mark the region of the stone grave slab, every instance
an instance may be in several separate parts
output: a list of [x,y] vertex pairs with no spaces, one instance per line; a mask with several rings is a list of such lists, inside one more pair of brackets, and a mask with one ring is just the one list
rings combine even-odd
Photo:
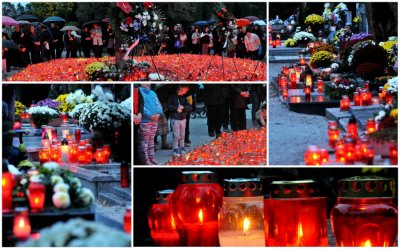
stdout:
[[327,108],[326,111],[326,116],[328,120],[333,120],[337,122],[341,119],[344,118],[350,118],[352,115],[350,111],[340,111],[340,108],[336,108],[338,107],[334,108]]
[[375,117],[376,114],[378,114],[378,112],[384,108],[383,105],[373,105],[369,106],[352,106],[350,107],[350,111],[355,117],[359,126],[362,130],[365,130],[366,122],[369,119]]

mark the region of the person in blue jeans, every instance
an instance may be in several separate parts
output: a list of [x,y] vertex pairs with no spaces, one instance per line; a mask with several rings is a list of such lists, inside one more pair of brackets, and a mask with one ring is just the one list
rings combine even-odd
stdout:
[[192,109],[192,107],[185,96],[189,89],[189,87],[184,85],[179,85],[175,94],[170,95],[167,101],[167,107],[170,112],[170,119],[171,125],[173,132],[173,155],[176,156],[187,154],[186,153],[184,142],[185,137],[186,119],[187,115]]
[[163,112],[162,107],[160,103],[156,93],[150,89],[150,84],[141,84],[140,91],[143,98],[144,108],[143,106],[144,111],[139,130],[140,150],[140,156],[143,156],[142,161],[147,165],[159,164],[155,158],[154,147],[154,138],[157,131],[158,121],[159,117]]

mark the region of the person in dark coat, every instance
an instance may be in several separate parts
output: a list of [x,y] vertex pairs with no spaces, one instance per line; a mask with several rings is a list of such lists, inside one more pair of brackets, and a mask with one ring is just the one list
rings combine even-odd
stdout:
[[51,60],[50,43],[51,45],[52,39],[52,34],[47,28],[44,24],[40,33],[41,51],[41,56],[43,61],[47,61]]
[[64,48],[63,34],[55,23],[51,23],[50,26],[50,31],[52,35],[52,40],[50,44],[50,54],[52,58],[52,59],[61,58],[61,55]]
[[31,53],[31,59],[33,64],[41,62],[40,61],[41,45],[40,36],[36,31],[33,25],[31,25],[27,34],[27,38],[29,42],[28,41],[29,46],[29,50]]
[[81,44],[83,52],[85,58],[89,58],[91,57],[90,50],[91,52],[92,40],[91,33],[86,25],[83,29],[83,31],[81,34]]
[[207,108],[207,118],[208,132],[210,137],[215,137],[213,136],[219,137],[221,133],[222,120],[224,113],[224,107],[225,101],[224,90],[223,90],[225,86],[221,84],[204,84],[204,101]]
[[231,122],[231,126],[233,131],[244,130],[246,129],[246,112],[247,104],[249,100],[250,94],[249,90],[250,88],[249,84],[233,84],[232,86],[231,84],[233,95],[232,101]]
[[244,40],[246,35],[246,27],[242,27],[242,28],[238,34],[237,37],[236,53],[236,57],[239,58],[245,58],[246,54],[246,49]]
[[67,30],[67,32],[64,36],[64,40],[66,47],[67,52],[66,54],[66,58],[77,58],[78,43],[78,39],[73,35],[71,30]]

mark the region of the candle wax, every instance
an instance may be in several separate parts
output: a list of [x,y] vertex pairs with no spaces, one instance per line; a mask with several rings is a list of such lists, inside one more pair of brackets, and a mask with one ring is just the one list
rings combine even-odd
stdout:
[[251,230],[245,233],[244,235],[243,231],[230,231],[220,232],[219,235],[219,241],[221,245],[221,246],[228,247],[238,246],[249,247],[258,247],[265,246],[265,234],[264,230]]
[[181,237],[180,235],[181,243],[186,246],[219,246],[218,237],[218,223],[215,221],[208,222],[193,224],[183,224],[183,230],[180,231]]

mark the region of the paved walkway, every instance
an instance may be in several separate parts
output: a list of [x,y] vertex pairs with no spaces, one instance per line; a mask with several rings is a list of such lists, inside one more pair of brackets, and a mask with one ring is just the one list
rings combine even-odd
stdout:
[[[304,153],[308,145],[320,145],[326,143],[327,135],[327,121],[325,117],[314,115],[301,114],[289,111],[287,106],[283,105],[279,99],[277,90],[270,84],[269,89],[269,139],[269,165],[299,165],[303,160]],[[270,79],[278,74],[284,64],[277,64],[270,64],[268,73]]]

